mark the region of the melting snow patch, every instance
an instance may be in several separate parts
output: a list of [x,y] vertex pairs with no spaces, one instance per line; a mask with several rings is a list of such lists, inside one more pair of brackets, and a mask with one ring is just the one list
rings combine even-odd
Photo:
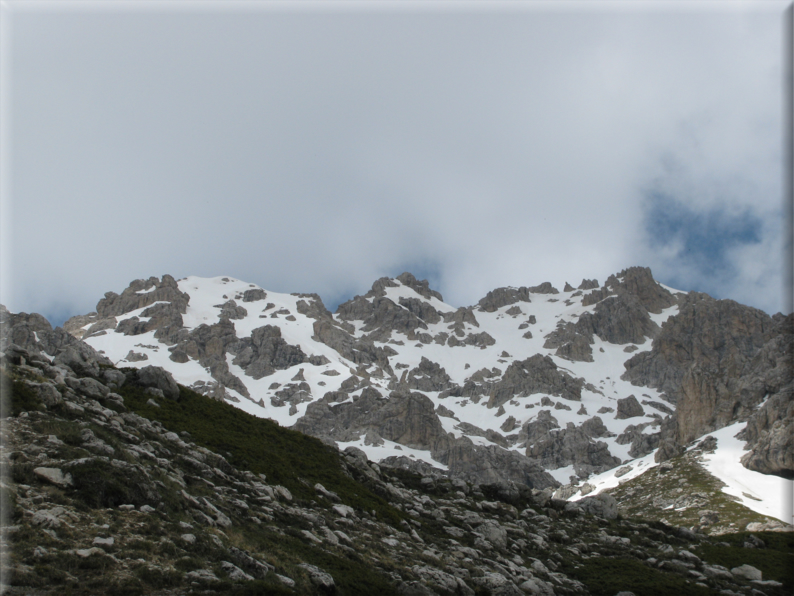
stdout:
[[744,450],[745,442],[734,437],[746,427],[746,422],[731,425],[709,434],[717,439],[717,448],[714,453],[704,455],[704,465],[709,472],[726,484],[722,491],[735,497],[746,507],[758,513],[778,519],[788,524],[794,523],[792,516],[792,481],[773,475],[769,475],[749,470],[740,463],[740,458],[748,452]]

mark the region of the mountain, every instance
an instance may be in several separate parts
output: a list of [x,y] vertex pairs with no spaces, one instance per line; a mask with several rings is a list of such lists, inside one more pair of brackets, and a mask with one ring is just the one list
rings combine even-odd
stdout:
[[[135,280],[120,295],[109,291],[91,314],[74,317],[54,331],[40,315],[7,315],[8,342],[54,355],[66,345],[81,340],[116,366],[142,369],[154,365],[169,371],[177,382],[253,414],[317,437],[342,449],[354,445],[379,464],[418,470],[426,467],[472,483],[510,482],[535,488],[558,488],[557,496],[574,499],[624,482],[670,458],[680,456],[708,434],[730,426],[734,433],[718,440],[716,450],[745,465],[709,467],[742,505],[791,524],[791,514],[781,502],[783,481],[772,479],[774,490],[757,490],[770,484],[769,474],[794,478],[794,405],[792,388],[792,316],[770,315],[735,302],[667,288],[654,280],[648,268],[632,267],[608,278],[603,285],[592,279],[559,291],[546,282],[536,286],[493,289],[474,306],[457,308],[444,303],[442,295],[408,273],[377,280],[367,294],[353,298],[331,314],[316,294],[278,294],[229,277]],[[743,441],[737,451],[734,435]]]
[[[505,483],[478,484],[447,476],[427,465],[417,472],[375,464],[357,447],[337,448],[174,382],[173,376],[161,367],[115,367],[111,361],[61,329],[53,329],[39,316],[1,312],[0,377],[4,389],[0,489],[3,517],[0,535],[0,592],[11,595],[77,594],[106,595],[268,594],[446,596],[595,595],[634,594],[655,595],[758,594],[781,596],[794,590],[794,533],[764,531],[764,517],[745,510],[754,525],[750,531],[713,536],[650,519],[621,516],[616,498],[604,493],[572,502],[553,498],[552,490]],[[696,460],[714,449],[721,436],[664,463],[631,482],[658,474],[681,491],[680,479],[704,481]],[[620,490],[643,492],[629,481]],[[37,344],[36,351],[9,341]]]

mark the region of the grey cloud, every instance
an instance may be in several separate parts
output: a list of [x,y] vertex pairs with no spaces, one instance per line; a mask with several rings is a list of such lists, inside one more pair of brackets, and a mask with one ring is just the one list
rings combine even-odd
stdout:
[[[329,303],[366,290],[375,278],[411,269],[428,272],[449,303],[470,305],[495,286],[601,279],[631,264],[650,264],[661,281],[673,280],[682,263],[676,250],[659,250],[644,225],[644,196],[653,184],[698,213],[726,202],[739,211],[751,205],[760,219],[758,244],[733,246],[723,254],[735,272],[719,279],[719,292],[770,310],[782,308],[779,300],[759,299],[760,290],[779,287],[781,235],[773,230],[781,197],[780,19],[771,11],[501,11],[262,11],[245,12],[21,12],[13,18],[13,282],[1,298],[14,310],[88,312],[105,291],[122,289],[133,278],[154,275],[232,275],[276,291],[318,291]],[[750,263],[764,258],[763,276]]]

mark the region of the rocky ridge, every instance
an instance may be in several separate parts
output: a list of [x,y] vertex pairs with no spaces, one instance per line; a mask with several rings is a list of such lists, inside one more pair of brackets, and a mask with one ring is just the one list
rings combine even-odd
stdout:
[[[739,543],[662,523],[620,518],[616,499],[606,494],[571,502],[553,498],[551,489],[540,490],[513,483],[479,484],[448,477],[430,466],[402,456],[379,466],[354,447],[338,450],[180,386],[159,366],[117,369],[75,342],[48,354],[35,336],[29,348],[4,342],[0,364],[7,409],[3,413],[2,442],[4,519],[2,537],[4,594],[61,594],[72,590],[85,594],[184,594],[205,593],[466,595],[581,594],[658,589],[684,594],[785,594],[794,584],[784,570],[793,556],[778,534],[760,532],[738,535]],[[216,428],[226,452],[211,448]],[[604,432],[595,417],[588,427],[595,436]],[[424,401],[408,392],[404,400]],[[229,432],[245,427],[259,432]]]
[[[175,280],[169,276],[135,281],[120,294],[108,293],[92,314],[71,319],[63,327],[120,366],[162,366],[195,390],[340,446],[355,446],[377,461],[403,456],[423,461],[445,474],[471,482],[514,482],[538,489],[586,482],[588,478],[656,451],[658,462],[678,455],[697,438],[736,421],[748,422],[743,435],[751,447],[744,460],[752,470],[792,477],[792,460],[791,357],[792,317],[772,316],[735,303],[671,290],[655,282],[648,268],[632,267],[608,278],[603,285],[592,279],[559,291],[550,285],[494,289],[474,306],[455,308],[443,302],[443,296],[409,273],[377,280],[370,291],[339,306],[332,315],[316,294],[281,295],[229,278]],[[17,344],[28,347],[22,329]]]

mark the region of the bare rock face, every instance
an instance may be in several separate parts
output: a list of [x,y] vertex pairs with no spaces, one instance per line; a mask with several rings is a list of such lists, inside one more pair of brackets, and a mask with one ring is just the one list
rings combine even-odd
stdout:
[[628,293],[621,293],[597,303],[594,313],[584,313],[576,323],[576,329],[578,333],[587,337],[595,334],[605,341],[616,344],[643,344],[646,337],[654,337],[659,333],[659,328],[651,319],[638,296]]
[[266,299],[266,291],[260,288],[256,289],[252,289],[246,290],[243,294],[242,302],[252,302]]
[[435,413],[433,402],[421,393],[414,392],[407,394],[392,393],[378,414],[369,419],[369,426],[374,426],[379,435],[384,438],[417,449],[428,449],[434,453],[447,448],[451,441]]
[[130,374],[135,376],[135,382],[142,386],[155,388],[161,390],[166,398],[176,400],[179,398],[179,388],[171,373],[160,367],[154,366],[147,366],[140,369],[132,371]]
[[379,297],[372,300],[373,311],[371,315],[366,318],[362,327],[368,338],[375,341],[388,341],[393,331],[407,335],[412,340],[417,330],[427,330],[427,324],[420,318],[408,309],[396,304],[391,300],[385,297]]
[[661,458],[674,454],[693,439],[735,421],[748,418],[767,394],[778,392],[786,376],[786,364],[777,360],[785,327],[761,311],[727,300],[716,300],[704,294],[690,293],[679,303],[680,313],[666,322],[650,351],[637,354],[624,364],[627,369],[622,378],[635,384],[650,386],[663,390],[665,399],[676,404],[676,412],[671,421],[662,426]]
[[[386,297],[385,288],[400,285],[393,280],[384,277],[376,281],[369,292],[363,296],[357,296],[339,306],[336,312],[343,321],[364,321],[363,329],[371,341],[388,341],[392,331],[406,334],[410,339],[414,339],[417,329],[427,330],[426,321],[431,324],[440,321],[440,315],[430,305],[415,298],[401,300],[399,305]],[[412,274],[405,272],[395,279],[425,298],[443,300],[441,294],[430,289],[428,280],[417,280]]]
[[308,358],[299,346],[290,345],[282,338],[280,326],[266,325],[253,330],[251,337],[236,341],[232,348],[236,354],[233,363],[243,368],[248,375],[255,379],[259,379],[272,374],[277,370],[287,369],[295,365],[307,362]]
[[111,361],[88,345],[73,336],[60,327],[53,329],[47,319],[39,314],[17,313],[10,313],[5,306],[0,305],[0,349],[4,350],[10,345],[15,345],[31,352],[42,352],[52,357],[65,353],[61,357],[61,361],[66,365],[70,362],[80,369],[87,368],[84,374],[81,369],[80,374],[98,375],[100,365],[112,365]]
[[480,309],[486,312],[494,312],[501,307],[521,302],[531,302],[529,295],[529,288],[525,287],[516,288],[508,287],[506,288],[498,288],[490,292],[478,302]]
[[588,280],[584,278],[577,289],[584,290],[595,289],[599,287],[599,283],[598,283],[597,279]]
[[410,272],[405,272],[395,278],[403,284],[409,287],[422,296],[429,299],[434,297],[443,302],[443,296],[438,292],[429,288],[429,282],[426,280],[417,280]]
[[634,395],[631,395],[627,397],[617,400],[617,412],[615,418],[618,419],[625,419],[635,417],[644,416],[645,413],[642,407],[639,403]]
[[551,433],[544,439],[527,448],[526,456],[539,462],[543,468],[552,469],[573,465],[577,475],[583,477],[610,469],[622,463],[621,459],[611,455],[606,443],[593,440],[582,427],[575,427],[572,423],[568,423],[566,429]]
[[235,300],[228,300],[225,304],[220,305],[221,309],[220,318],[226,318],[236,320],[244,319],[248,313],[244,307],[238,306]]
[[545,393],[580,402],[583,383],[582,379],[576,379],[558,369],[556,365],[550,357],[537,354],[522,361],[514,361],[507,369],[502,379],[494,385],[488,404],[489,408],[498,407],[515,396],[526,396],[536,393]]
[[661,433],[655,432],[647,434],[643,432],[647,427],[658,426],[658,422],[648,422],[635,425],[629,425],[624,432],[619,435],[615,441],[619,444],[632,444],[628,454],[634,458],[641,457],[651,452],[659,446]]
[[399,297],[399,305],[405,308],[410,312],[428,324],[434,324],[441,321],[441,316],[428,302],[415,298],[411,298]]
[[433,402],[421,393],[392,392],[387,400],[375,389],[365,388],[360,397],[347,401],[349,396],[346,392],[328,393],[320,400],[309,404],[305,415],[295,424],[294,429],[316,436],[341,441],[354,440],[365,434],[374,433],[383,438],[414,448],[434,451],[449,449],[452,439],[444,430],[434,410]]
[[742,463],[749,469],[769,474],[776,474],[790,479],[794,477],[794,388],[792,358],[794,358],[794,315],[790,315],[780,322],[782,333],[764,346],[756,360],[759,365],[766,361],[764,380],[765,388],[771,394],[761,407],[749,417],[747,426],[740,437],[753,446],[752,451],[742,458]]
[[557,419],[552,416],[550,410],[541,410],[535,419],[524,424],[519,434],[518,440],[523,442],[528,448],[536,443],[544,441],[549,438],[551,430],[560,428]]
[[422,357],[419,365],[407,373],[405,382],[408,388],[413,390],[434,392],[435,391],[442,391],[451,387],[451,379],[444,369],[434,362]]
[[459,337],[463,337],[465,334],[465,329],[464,324],[468,324],[475,327],[479,327],[479,323],[474,315],[472,307],[461,307],[452,313],[443,313],[443,316],[445,323],[449,323],[448,328],[454,332]]
[[97,314],[99,318],[118,316],[142,308],[149,306],[156,302],[168,302],[174,305],[177,312],[184,314],[189,300],[189,295],[179,291],[177,283],[171,275],[164,275],[161,280],[155,277],[151,277],[147,280],[134,280],[128,288],[123,291],[121,295],[111,292],[106,293],[104,298],[97,305]]
[[555,330],[545,336],[546,340],[543,348],[552,349],[556,348],[556,355],[575,361],[589,362],[593,362],[592,349],[591,344],[593,343],[592,334],[588,334],[586,328],[583,333],[579,331],[578,323],[568,322],[560,322]]
[[[651,313],[658,314],[664,309],[676,304],[676,297],[654,280],[650,269],[641,267],[631,267],[620,272],[617,276],[613,275],[608,278],[603,287],[583,296],[582,304],[586,306],[596,303],[612,295],[630,295],[636,297],[643,309]],[[580,289],[584,289],[581,285]]]
[[444,453],[434,455],[435,458],[448,466],[450,476],[462,479],[468,482],[485,484],[511,482],[531,488],[541,489],[560,486],[556,480],[534,461],[515,451],[507,451],[495,446],[476,446],[467,440],[460,440]]
[[560,292],[555,288],[554,288],[550,282],[544,282],[537,286],[529,287],[528,289],[530,293],[541,294],[557,294]]

